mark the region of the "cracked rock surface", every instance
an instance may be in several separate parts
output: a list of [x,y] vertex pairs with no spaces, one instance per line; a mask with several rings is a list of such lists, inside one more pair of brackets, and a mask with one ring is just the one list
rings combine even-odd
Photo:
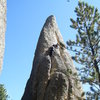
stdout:
[[0,0],[0,73],[1,71],[3,62],[3,58],[5,45],[5,37],[6,23],[6,0]]
[[82,100],[83,100],[83,96],[82,98],[81,95],[83,91],[81,87],[81,85],[79,81],[76,82],[77,76],[77,72],[73,64],[73,62],[71,58],[66,49],[63,39],[59,30],[54,16],[52,15],[48,17],[44,25],[39,38],[36,50],[31,73],[30,77],[27,82],[24,94],[23,95],[21,100],[79,100],[80,97],[81,99]]

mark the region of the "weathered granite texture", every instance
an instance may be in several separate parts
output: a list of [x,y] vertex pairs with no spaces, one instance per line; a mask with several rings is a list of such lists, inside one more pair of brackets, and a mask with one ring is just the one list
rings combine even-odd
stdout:
[[83,92],[79,81],[77,81],[77,72],[73,64],[73,62],[71,58],[66,50],[64,42],[59,30],[54,16],[50,16],[46,21],[40,35],[37,46],[33,63],[32,71],[29,79],[26,85],[25,91],[23,96],[21,100],[79,100],[79,98],[81,98],[80,100],[83,100],[82,95],[81,97],[82,93]]
[[0,73],[1,71],[3,62],[3,58],[5,45],[5,37],[6,23],[6,0],[0,0]]

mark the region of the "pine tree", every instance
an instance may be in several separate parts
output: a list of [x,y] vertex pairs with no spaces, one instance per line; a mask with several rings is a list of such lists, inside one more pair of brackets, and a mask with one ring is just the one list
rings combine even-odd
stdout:
[[[92,6],[90,6],[86,3],[82,2],[78,2],[78,6],[75,8],[75,12],[77,16],[76,20],[75,20],[71,18],[72,25],[70,27],[76,30],[77,32],[76,36],[76,40],[71,40],[67,41],[67,49],[73,52],[74,54],[74,56],[72,56],[72,59],[83,66],[78,68],[82,83],[88,83],[90,86],[91,91],[87,92],[87,96],[88,95],[91,97],[99,98],[97,97],[100,96],[100,15],[97,8],[95,8]],[[95,100],[97,100],[96,98]]]
[[8,96],[5,88],[4,89],[4,85],[0,84],[0,100],[7,100]]

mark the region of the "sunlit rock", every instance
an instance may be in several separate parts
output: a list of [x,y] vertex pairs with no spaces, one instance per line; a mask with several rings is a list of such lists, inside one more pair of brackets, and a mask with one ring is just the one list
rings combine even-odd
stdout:
[[23,100],[79,100],[81,98],[80,100],[83,100],[83,99],[82,95],[83,91],[77,77],[77,72],[73,64],[73,62],[71,58],[66,49],[63,39],[59,30],[54,16],[49,16],[46,21],[40,34],[39,40],[38,41],[34,59],[33,63],[32,70],[30,77],[26,85],[25,91],[23,96],[22,99]]
[[0,0],[0,73],[2,68],[3,62],[4,51],[5,45],[5,37],[6,23],[6,0]]

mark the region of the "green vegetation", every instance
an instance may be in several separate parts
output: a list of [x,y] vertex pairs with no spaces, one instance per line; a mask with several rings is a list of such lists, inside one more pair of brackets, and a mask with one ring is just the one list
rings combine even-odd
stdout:
[[0,100],[7,100],[8,96],[5,88],[4,89],[4,85],[0,84]]
[[67,49],[73,52],[74,54],[74,56],[72,56],[72,59],[77,62],[77,63],[82,65],[82,67],[78,68],[80,77],[83,84],[88,83],[91,91],[89,91],[86,93],[87,97],[88,100],[95,98],[95,100],[99,100],[97,99],[100,95],[100,15],[97,8],[95,8],[92,6],[90,6],[86,3],[82,2],[78,2],[78,6],[75,8],[75,12],[77,16],[76,20],[75,20],[71,18],[72,25],[70,27],[76,30],[77,32],[76,36],[76,40],[71,40],[67,41]]

